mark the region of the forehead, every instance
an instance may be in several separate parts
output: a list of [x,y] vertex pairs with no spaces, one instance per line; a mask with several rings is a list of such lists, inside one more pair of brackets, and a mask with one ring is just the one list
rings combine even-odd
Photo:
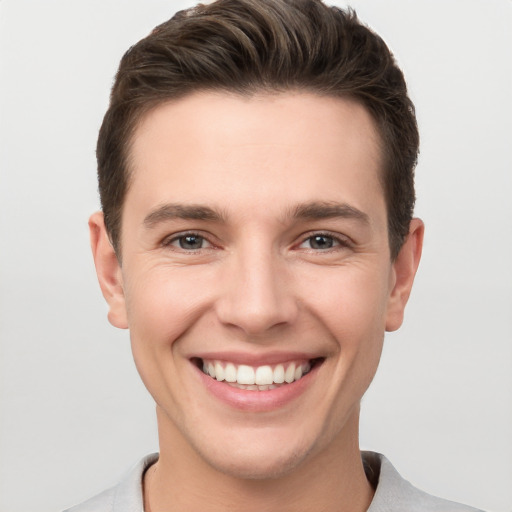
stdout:
[[371,196],[380,206],[385,204],[379,178],[381,167],[380,140],[373,120],[364,107],[354,101],[305,93],[258,94],[248,97],[218,92],[201,92],[159,105],[143,117],[135,132],[130,150],[131,180],[124,207],[129,210],[134,204],[148,208],[164,202],[190,202],[220,206],[226,210],[237,207],[285,208],[296,202],[321,201],[349,202],[361,210]]

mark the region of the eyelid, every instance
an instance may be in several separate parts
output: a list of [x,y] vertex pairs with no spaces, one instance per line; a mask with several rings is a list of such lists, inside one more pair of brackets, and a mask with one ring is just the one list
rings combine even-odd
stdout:
[[[160,244],[161,247],[165,247],[174,248],[180,251],[192,253],[202,250],[216,248],[216,244],[215,244],[210,240],[211,236],[209,234],[202,232],[198,230],[186,230],[179,232],[175,233],[165,236],[162,240]],[[204,240],[208,245],[207,247],[202,247],[198,249],[193,249],[187,250],[173,245],[173,243],[179,241],[177,240],[188,236],[195,236]]]
[[340,247],[344,248],[348,247],[352,247],[354,244],[352,240],[347,236],[336,232],[332,232],[328,230],[316,230],[309,232],[305,233],[300,236],[300,240],[296,246],[298,248],[308,240],[316,236],[323,236],[331,238],[337,243],[334,247],[322,250],[314,249],[308,249],[315,252],[328,252],[336,249]]
[[[299,240],[294,246],[294,248],[298,248],[308,240],[316,236],[323,236],[331,238],[335,241],[335,246],[321,251],[317,249],[310,249],[311,251],[318,252],[328,252],[336,249],[340,247],[350,247],[354,245],[354,242],[348,236],[327,230],[313,230],[300,235]],[[184,237],[191,236],[196,236],[202,238],[209,246],[198,249],[185,250],[176,246],[176,249],[186,252],[194,252],[206,249],[212,249],[219,248],[219,244],[212,241],[212,235],[201,231],[202,230],[185,230],[179,232],[173,233],[164,237],[160,243],[160,246],[165,247],[173,247],[173,243]]]

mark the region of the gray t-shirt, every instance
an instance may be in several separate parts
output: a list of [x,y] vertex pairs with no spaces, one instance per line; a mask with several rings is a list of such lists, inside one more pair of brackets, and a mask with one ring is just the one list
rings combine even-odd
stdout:
[[[402,478],[386,457],[378,453],[366,451],[362,455],[365,471],[368,479],[376,490],[371,504],[367,512],[483,512],[468,506],[435,497],[418,489]],[[151,454],[140,461],[119,484],[111,488],[81,504],[69,509],[64,512],[143,512],[142,478],[146,469],[158,459],[158,454]]]

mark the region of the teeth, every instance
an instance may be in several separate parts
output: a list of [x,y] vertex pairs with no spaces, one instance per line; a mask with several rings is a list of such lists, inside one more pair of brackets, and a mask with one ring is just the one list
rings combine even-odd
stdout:
[[235,383],[228,383],[231,387],[235,387],[239,389],[248,390],[253,390],[264,391],[268,390],[275,389],[279,386],[275,385],[247,385]]
[[219,381],[223,381],[225,378],[225,374],[224,369],[220,363],[221,362],[216,362],[215,365],[215,378]]
[[237,382],[240,384],[255,385],[255,373],[253,368],[249,366],[243,365],[239,365],[237,373]]
[[262,366],[258,367],[255,373],[255,383],[259,385],[269,385],[273,383],[273,372],[271,366]]
[[225,368],[225,371],[224,376],[226,381],[229,382],[236,382],[237,380],[237,372],[236,368],[233,363],[228,363]]
[[289,365],[285,372],[284,380],[288,383],[290,383],[294,381],[295,375],[295,364],[293,363]]
[[279,384],[284,383],[285,375],[284,365],[280,364],[275,367],[273,374],[273,381],[274,383]]
[[292,362],[287,364],[278,364],[274,367],[267,365],[261,366],[254,368],[247,365],[236,365],[232,363],[224,363],[220,361],[203,361],[203,372],[213,378],[219,381],[224,381],[235,387],[242,389],[265,391],[270,389],[274,389],[280,385],[287,383],[291,383],[301,378],[310,371],[311,367],[309,361],[301,363]]

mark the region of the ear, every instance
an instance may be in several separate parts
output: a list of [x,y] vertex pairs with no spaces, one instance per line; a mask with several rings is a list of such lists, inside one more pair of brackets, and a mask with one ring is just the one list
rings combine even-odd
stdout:
[[395,331],[402,325],[405,307],[409,298],[416,272],[420,261],[423,243],[424,225],[420,219],[415,218],[411,220],[409,233],[399,253],[392,266],[393,279],[394,283],[388,302],[388,306],[386,320],[386,331]]
[[123,285],[121,267],[113,247],[110,241],[104,222],[104,217],[102,212],[96,212],[89,218],[90,241],[98,279],[102,293],[109,306],[108,320],[113,326],[124,329],[128,328],[125,299]]

